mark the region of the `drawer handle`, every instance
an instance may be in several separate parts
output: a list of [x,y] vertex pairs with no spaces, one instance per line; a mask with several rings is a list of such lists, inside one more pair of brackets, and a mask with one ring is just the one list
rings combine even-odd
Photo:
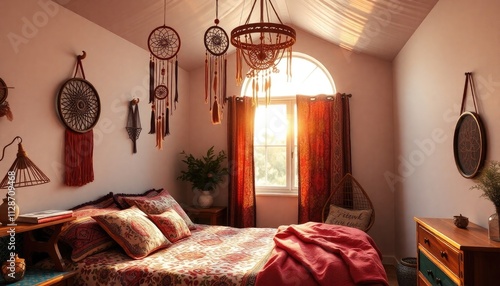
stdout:
[[447,253],[444,251],[440,251],[440,254],[442,258],[447,258]]
[[436,278],[436,280],[435,278],[436,284],[441,285],[442,285],[441,279],[440,278]]
[[432,270],[428,270],[426,271],[428,276],[433,276],[433,274]]
[[430,243],[429,239],[428,238],[424,238],[424,243],[429,245]]

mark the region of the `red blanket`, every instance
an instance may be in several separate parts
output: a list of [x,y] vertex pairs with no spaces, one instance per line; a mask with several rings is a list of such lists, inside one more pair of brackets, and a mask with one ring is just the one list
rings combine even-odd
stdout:
[[353,285],[388,285],[387,278],[381,259],[381,254],[371,237],[364,232],[354,228],[311,222],[303,224],[280,227],[274,239],[276,246],[270,258],[262,270],[258,273],[256,285],[338,285],[342,286]]

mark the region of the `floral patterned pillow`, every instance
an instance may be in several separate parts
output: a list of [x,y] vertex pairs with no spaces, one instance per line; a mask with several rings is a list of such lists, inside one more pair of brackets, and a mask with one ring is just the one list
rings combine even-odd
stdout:
[[191,233],[186,223],[174,209],[169,209],[161,214],[149,214],[148,216],[156,225],[167,238],[173,243],[183,238],[187,237],[191,235]]
[[170,209],[174,209],[181,217],[185,222],[190,230],[196,228],[194,224],[189,217],[175,199],[165,190],[162,190],[158,195],[151,197],[125,198],[125,200],[128,204],[136,206],[143,211],[148,214],[161,214]]
[[168,247],[171,243],[156,226],[156,225],[147,218],[146,214],[136,207],[132,207],[125,210],[102,215],[94,216],[93,217],[99,224],[123,249],[132,259],[141,259],[147,256],[151,253],[162,248]]
[[138,197],[150,197],[158,195],[163,189],[150,189],[143,193],[137,194],[127,194],[123,193],[113,194],[113,199],[116,204],[122,209],[130,208],[131,204],[130,206],[125,200],[125,198],[129,198],[133,197],[137,198]]
[[113,194],[110,193],[96,200],[87,202],[71,208],[73,211],[73,215],[76,219],[64,224],[59,237],[59,241],[67,245],[71,248],[70,260],[77,262],[91,255],[108,249],[116,245],[112,238],[107,234],[91,216],[104,214],[121,210],[114,204],[113,198]]

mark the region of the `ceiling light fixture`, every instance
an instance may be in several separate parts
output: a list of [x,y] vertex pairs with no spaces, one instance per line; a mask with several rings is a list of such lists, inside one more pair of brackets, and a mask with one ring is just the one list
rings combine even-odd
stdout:
[[[239,85],[242,81],[242,57],[252,70],[246,76],[253,77],[253,97],[256,102],[258,92],[265,93],[267,103],[270,99],[271,78],[269,73],[273,72],[278,73],[277,65],[287,52],[287,76],[291,77],[292,46],[296,41],[296,33],[294,29],[288,26],[283,24],[271,0],[260,0],[260,21],[255,23],[249,23],[258,0],[254,0],[253,4],[245,24],[238,26],[231,31],[231,44],[236,47],[236,80]],[[279,23],[272,23],[270,19],[273,12]]]

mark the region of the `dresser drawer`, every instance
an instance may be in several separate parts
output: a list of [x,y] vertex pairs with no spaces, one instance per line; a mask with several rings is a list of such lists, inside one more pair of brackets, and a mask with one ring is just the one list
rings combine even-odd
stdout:
[[446,267],[458,277],[460,277],[459,272],[459,259],[460,255],[458,250],[449,245],[445,242],[431,233],[426,229],[420,226],[419,225],[418,234],[418,243],[430,253]]
[[424,253],[420,251],[419,254],[419,272],[423,275],[419,275],[419,280],[423,276],[427,280],[425,284],[436,286],[457,286],[457,284],[434,264]]

